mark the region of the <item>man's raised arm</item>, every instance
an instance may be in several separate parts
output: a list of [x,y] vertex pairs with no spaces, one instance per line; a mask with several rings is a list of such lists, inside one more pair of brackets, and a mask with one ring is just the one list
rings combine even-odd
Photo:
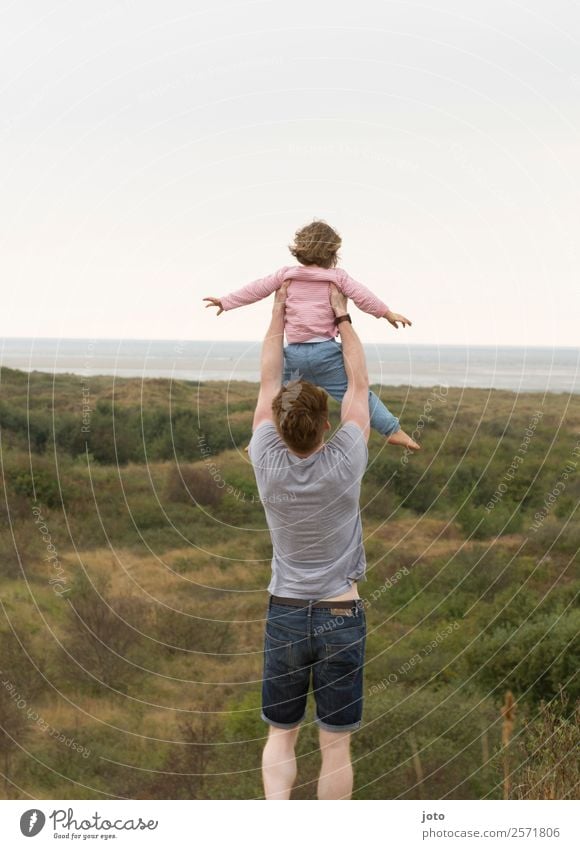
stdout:
[[286,296],[289,283],[285,282],[276,292],[271,321],[262,346],[260,387],[258,399],[253,421],[254,431],[263,421],[272,421],[272,402],[282,386],[283,362],[284,316]]
[[[363,432],[364,438],[368,441],[370,429],[369,412],[369,383],[366,360],[363,348],[359,338],[348,320],[343,320],[337,325],[341,338],[344,363],[348,382],[348,387],[342,401],[341,412],[341,423],[354,422]],[[330,300],[336,318],[347,315],[347,298],[332,284],[330,290]]]

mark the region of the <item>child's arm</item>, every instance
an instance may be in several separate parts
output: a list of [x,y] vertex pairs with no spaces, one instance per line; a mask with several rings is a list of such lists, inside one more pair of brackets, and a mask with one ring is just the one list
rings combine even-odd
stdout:
[[337,278],[337,284],[343,293],[354,302],[359,309],[378,318],[386,318],[394,327],[398,329],[397,322],[401,322],[403,327],[407,325],[411,326],[411,322],[403,316],[394,312],[379,298],[370,290],[362,284],[343,271]]
[[240,289],[230,294],[220,298],[208,297],[202,300],[210,302],[205,307],[218,307],[218,316],[222,312],[253,303],[266,297],[279,288],[284,281],[284,273],[288,267],[283,267],[274,273],[253,281]]

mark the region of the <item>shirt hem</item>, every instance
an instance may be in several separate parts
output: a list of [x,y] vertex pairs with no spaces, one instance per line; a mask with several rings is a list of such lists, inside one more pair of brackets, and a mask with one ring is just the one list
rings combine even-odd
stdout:
[[268,587],[268,594],[273,595],[306,601],[313,600],[320,600],[334,597],[342,594],[351,589],[353,583],[367,579],[363,574],[361,577],[351,579],[347,578],[346,582],[338,587],[333,587],[322,589],[324,590],[308,594],[298,594],[294,591],[286,590],[283,588],[274,588]]

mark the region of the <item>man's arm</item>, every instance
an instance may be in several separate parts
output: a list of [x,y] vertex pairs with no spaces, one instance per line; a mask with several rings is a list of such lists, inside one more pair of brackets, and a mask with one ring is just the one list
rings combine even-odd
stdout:
[[261,374],[259,395],[253,421],[253,431],[264,421],[273,421],[272,402],[282,385],[283,361],[284,317],[286,295],[289,283],[285,283],[276,291],[271,322],[263,342],[261,358]]
[[284,267],[263,278],[259,278],[230,294],[219,298],[211,297],[207,297],[202,300],[210,302],[205,307],[218,307],[217,315],[229,310],[254,303],[267,297],[282,285],[285,271],[288,267]]
[[[369,412],[369,383],[366,360],[363,348],[359,338],[349,321],[343,321],[337,326],[341,337],[343,356],[348,383],[348,387],[342,401],[341,412],[341,423],[353,422],[362,430],[365,440],[368,441],[370,429]],[[336,317],[347,314],[347,305],[346,296],[331,284],[330,299]]]

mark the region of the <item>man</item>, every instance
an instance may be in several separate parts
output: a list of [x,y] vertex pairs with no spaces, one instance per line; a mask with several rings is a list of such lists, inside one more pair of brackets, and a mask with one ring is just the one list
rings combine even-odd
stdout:
[[312,677],[322,761],[318,787],[318,799],[350,799],[353,781],[349,736],[360,725],[362,712],[362,686],[366,628],[364,608],[357,590],[357,581],[364,577],[365,563],[359,502],[361,481],[368,459],[369,414],[367,369],[363,349],[348,317],[346,297],[332,285],[330,297],[341,339],[348,382],[341,409],[341,427],[326,444],[324,437],[329,428],[326,392],[298,377],[282,385],[285,296],[290,282],[277,291],[271,321],[262,349],[260,390],[253,422],[253,435],[248,449],[273,544],[272,575],[265,635],[261,717],[271,726],[261,762],[266,799],[288,799],[297,773],[295,749],[300,724],[304,717],[309,686]]

